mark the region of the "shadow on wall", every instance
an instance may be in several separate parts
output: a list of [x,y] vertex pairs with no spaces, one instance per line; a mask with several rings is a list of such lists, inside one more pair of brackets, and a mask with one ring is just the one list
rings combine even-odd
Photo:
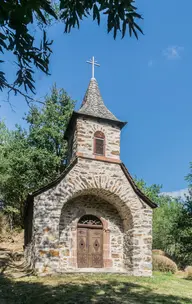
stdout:
[[69,275],[64,277],[39,279],[40,282],[35,282],[38,278],[32,277],[31,282],[23,281],[17,281],[11,280],[0,274],[0,303],[3,304],[55,304],[72,304],[76,303],[83,304],[87,303],[102,304],[140,304],[144,303],[151,304],[163,304],[161,303],[170,304],[190,304],[191,300],[187,298],[169,295],[155,294],[151,288],[137,284],[125,282],[125,276],[117,280],[111,276],[109,280],[103,279],[103,281],[95,277],[77,276],[75,278]]
[[[90,213],[95,216],[99,218],[104,218],[108,220],[109,218],[113,223],[115,218],[116,222],[116,223],[120,231],[123,233],[123,224],[119,213],[115,207],[107,201],[101,198],[94,195],[83,195],[72,199],[66,203],[63,207],[61,211],[59,226],[59,235],[60,237],[63,230],[64,230],[71,225],[72,222],[75,222],[75,227],[77,226],[77,222],[82,216]],[[89,212],[86,211],[89,210]]]
[[[70,198],[68,202],[63,205],[61,212],[59,224],[59,235],[61,235],[61,231],[73,220],[78,217],[79,218],[85,214],[84,208],[80,208],[80,205],[79,208],[79,213],[74,214],[71,210],[71,215],[66,221],[65,216],[66,210],[71,208],[72,209],[74,204],[78,202],[81,202],[81,199],[87,198],[89,197],[91,202],[92,201],[97,202],[98,200],[104,204],[102,205],[107,205],[108,203],[111,209],[115,210],[116,208],[116,213],[120,216],[121,220],[123,223],[123,227],[120,229],[125,231],[133,228],[133,222],[132,215],[130,210],[122,200],[115,194],[107,190],[103,189],[97,189],[93,188],[95,189],[85,189],[82,191],[78,191],[80,192],[73,196],[75,197]],[[93,205],[89,204],[90,205],[85,207],[94,207],[94,203]],[[105,217],[105,215],[106,214],[100,215]],[[99,217],[99,214],[95,216]],[[104,209],[102,207],[100,210]],[[69,214],[70,216],[70,211]]]

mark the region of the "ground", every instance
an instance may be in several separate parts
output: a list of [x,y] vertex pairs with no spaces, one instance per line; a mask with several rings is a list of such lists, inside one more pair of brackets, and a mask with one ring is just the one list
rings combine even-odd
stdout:
[[0,304],[76,304],[74,303],[83,304],[140,304],[144,303],[151,304],[158,304],[162,303],[167,304],[192,304],[192,281],[186,279],[184,273],[172,274],[153,273],[153,278],[129,277],[125,275],[111,274],[71,274],[59,276],[47,277],[37,277],[27,270],[21,253],[22,247],[22,233],[0,244]]
[[145,278],[129,277],[122,275],[109,274],[81,275],[67,275],[59,277],[44,277],[38,278],[34,276],[17,279],[12,279],[5,276],[0,276],[0,304],[31,304],[33,303],[38,304],[72,304],[77,303],[82,304],[86,303],[103,304],[140,304],[145,303],[152,304],[156,303],[175,304],[187,304],[192,303],[192,282],[174,275],[168,275],[155,273],[153,278]]

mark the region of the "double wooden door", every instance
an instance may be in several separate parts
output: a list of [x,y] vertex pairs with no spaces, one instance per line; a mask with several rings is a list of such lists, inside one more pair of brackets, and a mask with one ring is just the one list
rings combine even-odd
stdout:
[[103,231],[102,229],[82,228],[78,228],[77,247],[77,259],[78,267],[81,268],[102,268],[103,266]]

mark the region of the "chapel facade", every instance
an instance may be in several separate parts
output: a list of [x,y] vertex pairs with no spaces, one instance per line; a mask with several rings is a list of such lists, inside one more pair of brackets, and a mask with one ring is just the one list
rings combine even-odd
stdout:
[[38,191],[29,195],[26,203],[25,226],[25,255],[32,268],[39,274],[47,274],[73,272],[123,272],[130,275],[143,276],[151,276],[152,272],[152,209],[158,207],[138,189],[127,169],[120,159],[120,133],[126,123],[119,120],[106,108],[102,99],[96,79],[92,77],[81,107],[78,111],[73,113],[65,134],[69,149],[66,169],[59,178]]

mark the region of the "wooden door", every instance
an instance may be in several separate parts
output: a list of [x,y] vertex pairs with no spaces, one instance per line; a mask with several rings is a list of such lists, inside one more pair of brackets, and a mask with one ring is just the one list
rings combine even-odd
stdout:
[[102,268],[103,266],[103,231],[99,229],[90,229],[88,230],[89,242],[89,248],[88,253],[89,263],[89,267],[96,268]]
[[78,228],[77,245],[77,259],[78,267],[81,268],[85,268],[89,267],[88,264],[88,229],[86,228]]
[[77,252],[77,257],[78,267],[81,268],[102,268],[103,266],[103,230],[99,229],[83,228],[78,228]]

